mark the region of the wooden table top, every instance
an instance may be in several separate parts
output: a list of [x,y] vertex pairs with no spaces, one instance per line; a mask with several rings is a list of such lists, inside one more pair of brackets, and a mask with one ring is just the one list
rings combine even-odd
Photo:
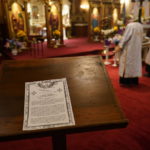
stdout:
[[[79,57],[64,57],[58,58],[40,59],[32,60],[10,61],[5,61],[2,65],[2,69],[0,73],[0,138],[17,137],[44,136],[54,134],[55,132],[72,133],[78,132],[100,130],[127,127],[128,122],[121,109],[118,103],[108,76],[100,57],[98,56],[81,56]],[[22,131],[23,125],[24,99],[25,86],[25,82],[54,79],[58,79],[61,78],[67,78],[68,86],[75,119],[75,126],[70,126],[30,131]]]

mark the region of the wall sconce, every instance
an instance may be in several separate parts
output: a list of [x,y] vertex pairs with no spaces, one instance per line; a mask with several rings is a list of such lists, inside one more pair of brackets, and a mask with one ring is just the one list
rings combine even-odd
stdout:
[[120,0],[120,2],[123,6],[124,3],[125,5],[129,5],[129,4],[131,0]]
[[125,0],[120,0],[121,5],[122,4],[125,4]]
[[80,6],[80,8],[84,10],[88,10],[89,8],[89,4],[87,0],[82,0]]
[[51,6],[54,2],[55,1],[49,0],[49,6]]

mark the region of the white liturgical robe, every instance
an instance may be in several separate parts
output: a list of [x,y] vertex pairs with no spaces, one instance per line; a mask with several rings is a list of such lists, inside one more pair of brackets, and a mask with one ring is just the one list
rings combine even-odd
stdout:
[[137,22],[132,22],[134,23],[129,23],[126,28],[125,32],[122,39],[119,44],[120,47],[122,48],[120,58],[119,73],[120,77],[130,78],[139,77],[142,75],[142,55],[141,57],[142,49],[143,32],[143,28],[141,24]]

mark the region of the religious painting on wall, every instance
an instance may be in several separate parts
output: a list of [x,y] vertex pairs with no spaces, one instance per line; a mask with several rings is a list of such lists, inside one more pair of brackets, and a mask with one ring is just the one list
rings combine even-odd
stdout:
[[49,28],[51,36],[51,39],[55,39],[57,41],[59,38],[60,40],[61,33],[61,29],[60,14],[60,7],[58,2],[54,2],[50,4],[50,10],[48,14],[49,18],[48,16],[49,20]]
[[95,7],[95,9],[94,7],[91,15],[91,24],[93,29],[98,26],[99,26],[99,13],[98,8]]
[[70,17],[70,5],[71,5],[69,1],[68,0],[64,0],[63,2],[62,11],[62,17],[63,31],[63,38],[64,40],[71,36],[70,30],[69,30],[71,26]]
[[64,44],[63,41],[63,31],[62,14],[62,2],[59,0],[52,0],[50,1],[48,2],[50,3],[46,3],[46,21],[47,31],[48,47],[55,47],[55,48],[59,47],[59,46]]
[[20,30],[25,31],[25,25],[24,16],[24,12],[22,11],[22,7],[17,3],[13,3],[11,6],[11,10],[9,14],[10,14],[10,18],[12,31],[14,35]]
[[63,22],[63,26],[67,27],[71,25],[70,22],[70,6],[66,4],[65,5],[64,3],[62,12]]
[[96,42],[100,41],[100,37],[101,25],[101,21],[103,17],[102,14],[102,6],[100,1],[99,0],[95,0],[93,1],[89,1],[89,17],[88,30],[89,28],[88,32],[88,36],[89,40],[95,41]]
[[59,17],[58,10],[55,4],[51,5],[50,19],[49,17],[50,21],[49,19],[51,28],[52,31],[60,29],[59,28]]
[[113,11],[113,16],[112,14],[113,18],[113,25],[117,25],[118,17],[118,12],[117,8],[114,8]]
[[39,10],[38,6],[33,5],[32,8],[32,18],[34,19],[38,19],[39,17]]
[[140,7],[142,8],[141,19],[143,24],[144,24],[148,23],[149,25],[150,19],[150,0],[143,0],[142,3],[142,7],[139,5],[141,5],[140,2],[140,0],[132,0],[130,3],[130,8],[129,15],[132,15],[134,19],[138,19],[139,17],[139,13]]
[[41,0],[30,0],[30,2],[28,2],[27,9],[28,14],[29,18],[29,35],[31,36],[35,36],[39,35],[41,36],[46,36],[45,34],[47,33],[45,32],[44,31],[44,30],[46,26],[45,11],[44,2]]
[[131,6],[130,9],[130,16],[131,14],[134,18],[135,19],[139,18],[138,17],[139,10],[140,4],[139,2],[132,2],[130,6]]
[[108,29],[112,28],[112,25],[114,17],[113,14],[114,16],[113,11],[114,11],[113,6],[112,4],[105,4],[104,7],[104,18],[102,23],[103,29]]
[[99,39],[100,37],[100,15],[99,8],[95,6],[95,7],[92,8],[91,15],[91,25],[90,26],[91,38],[93,41],[97,42],[101,39]]

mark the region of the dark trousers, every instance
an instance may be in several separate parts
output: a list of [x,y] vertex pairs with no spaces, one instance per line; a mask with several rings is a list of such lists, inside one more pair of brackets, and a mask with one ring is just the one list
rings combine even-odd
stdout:
[[150,75],[150,65],[146,64],[146,65],[145,69],[148,74]]
[[128,85],[135,84],[133,85],[138,85],[139,81],[139,78],[138,77],[130,78],[120,77],[119,82],[121,84]]

